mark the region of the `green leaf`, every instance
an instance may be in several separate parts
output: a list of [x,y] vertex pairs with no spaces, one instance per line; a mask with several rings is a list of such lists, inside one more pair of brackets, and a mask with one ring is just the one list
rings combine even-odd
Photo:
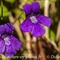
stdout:
[[13,3],[16,1],[14,0],[5,0],[6,2]]
[[0,7],[0,17],[1,15],[1,5]]
[[3,5],[3,17],[6,16],[8,16],[8,11],[7,7]]
[[8,15],[8,8],[7,10],[6,6],[3,5],[2,8],[3,8],[3,12],[0,5],[0,16],[3,15],[3,17],[9,16]]
[[46,2],[42,0],[41,2],[40,0],[40,8],[43,8],[45,3]]
[[24,12],[21,16],[21,18],[25,19],[25,14]]
[[[19,18],[25,19],[25,13],[21,13],[24,12],[18,9],[16,9],[12,11],[14,12],[16,16],[20,16],[21,17]],[[20,14],[21,14],[22,15],[20,15]]]
[[3,8],[3,16],[8,16],[8,10],[4,5]]
[[50,38],[51,40],[55,40],[56,37],[54,31],[50,30]]

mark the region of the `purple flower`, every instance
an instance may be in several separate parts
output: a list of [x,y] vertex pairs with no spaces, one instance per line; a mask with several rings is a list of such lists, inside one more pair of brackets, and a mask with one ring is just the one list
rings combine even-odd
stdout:
[[23,7],[24,10],[26,14],[26,18],[24,22],[20,25],[21,30],[23,30],[25,32],[31,32],[33,36],[37,37],[40,36],[44,35],[45,31],[43,27],[44,26],[42,25],[47,26],[49,27],[51,24],[51,19],[48,17],[44,16],[40,14],[39,15],[40,6],[38,2],[34,2],[31,4],[25,4]]
[[0,26],[0,54],[4,53],[7,57],[11,57],[15,55],[17,50],[19,50],[21,46],[22,43],[16,38],[12,35],[14,30],[14,28],[12,24],[8,23]]

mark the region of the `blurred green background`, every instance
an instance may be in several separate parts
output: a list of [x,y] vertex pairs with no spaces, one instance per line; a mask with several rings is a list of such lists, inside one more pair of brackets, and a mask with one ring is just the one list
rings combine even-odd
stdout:
[[[25,58],[21,57],[23,58],[8,58],[3,55],[1,55],[2,58],[0,60],[56,60],[60,60],[60,58],[52,58],[51,59],[51,55],[54,55],[56,57],[56,56],[60,56],[60,0],[4,0],[0,0],[0,4],[1,2],[0,7],[0,25],[3,24],[7,23],[8,22],[14,23],[13,24],[15,28],[14,35],[15,36],[18,38],[19,38],[19,39],[22,43],[23,44],[20,50],[20,52],[19,50],[15,56],[19,56],[19,57],[23,56],[31,56],[29,55],[34,56],[39,56],[39,55],[43,57],[39,59],[35,58],[30,58],[26,59],[26,57]],[[25,20],[26,17],[24,12],[23,11],[23,5],[27,3],[31,3],[30,4],[34,1],[36,1],[40,3],[40,14],[49,16],[52,20],[52,25],[48,28],[46,28],[46,30],[48,33],[47,35],[47,32],[44,36],[37,38],[33,37],[30,33],[26,33],[21,31],[19,27],[21,23]],[[46,14],[45,10],[47,6],[45,6],[45,5],[46,1],[48,1],[48,3],[46,5],[48,5],[47,13],[49,14]],[[50,57],[48,58],[47,59],[48,54]],[[39,53],[41,54],[38,54]],[[3,58],[4,57],[6,58]]]

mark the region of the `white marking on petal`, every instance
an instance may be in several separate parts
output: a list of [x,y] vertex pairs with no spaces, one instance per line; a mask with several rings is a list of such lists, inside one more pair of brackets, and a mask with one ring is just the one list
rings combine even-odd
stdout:
[[31,16],[30,18],[32,23],[37,23],[38,21],[35,16]]
[[4,40],[6,45],[10,45],[12,43],[9,41],[9,37],[5,37]]

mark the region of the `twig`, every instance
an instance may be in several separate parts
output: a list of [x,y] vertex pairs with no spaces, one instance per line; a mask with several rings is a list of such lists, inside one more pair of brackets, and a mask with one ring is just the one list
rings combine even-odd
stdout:
[[[36,56],[37,57],[37,51],[36,40],[37,40],[36,37],[33,37],[31,42],[33,42],[31,44],[32,56]],[[37,60],[37,58],[33,58],[31,59],[33,60]]]
[[[40,40],[42,39],[38,38],[37,43],[38,43],[38,50],[40,51],[38,53],[40,54],[38,55],[39,58],[38,59],[40,60],[46,60],[46,57],[43,49],[42,44]],[[39,56],[40,56],[40,57]]]
[[0,60],[11,60],[5,56],[2,54],[1,54],[0,58],[3,58]]
[[[48,12],[49,6],[49,0],[45,0],[45,2],[44,13],[45,16],[48,16]],[[45,27],[46,32],[45,35],[49,36],[49,32],[48,27]]]
[[9,14],[9,20],[12,24],[13,23],[15,24],[13,24],[15,29],[18,34],[19,38],[22,43],[24,43],[24,39],[20,29],[19,26],[19,24],[17,22],[14,23],[15,19],[13,17],[10,11]]
[[20,15],[16,17],[14,23],[13,21],[13,25],[17,20],[19,20],[21,15],[25,12],[23,11]]
[[57,29],[56,40],[57,42],[59,40],[60,36],[60,21],[59,21]]
[[31,38],[29,33],[25,33],[26,41],[26,42],[27,54],[28,57],[32,57],[31,46],[31,42],[30,44]]
[[60,50],[57,46],[55,42],[51,40],[50,39],[49,37],[45,36],[48,42],[52,44],[56,51],[60,52]]

